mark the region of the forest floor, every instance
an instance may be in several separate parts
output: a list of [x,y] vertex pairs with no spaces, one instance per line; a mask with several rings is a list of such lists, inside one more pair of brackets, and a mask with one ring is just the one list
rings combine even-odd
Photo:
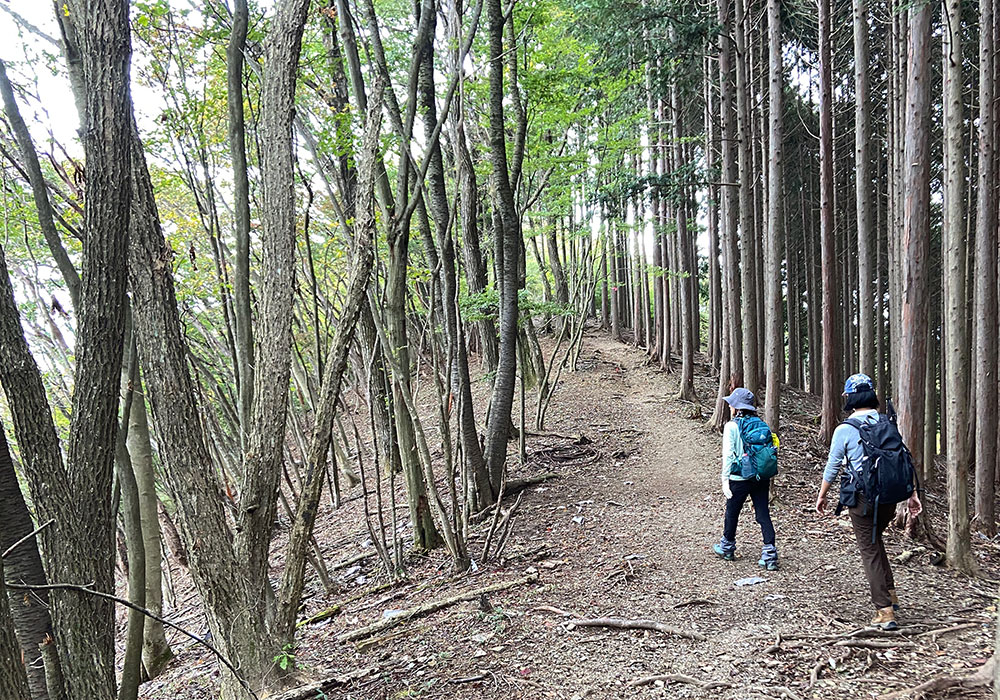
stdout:
[[[720,439],[704,425],[718,386],[705,367],[698,367],[697,388],[706,410],[674,399],[678,378],[649,365],[643,353],[595,331],[587,335],[578,371],[564,374],[547,420],[547,429],[566,436],[583,435],[592,442],[567,451],[570,462],[546,461],[547,448],[572,446],[572,440],[550,437],[528,439],[528,464],[514,478],[555,470],[559,477],[526,491],[501,561],[456,577],[444,552],[410,558],[408,581],[382,589],[377,557],[334,571],[342,590],[330,596],[313,580],[307,589],[306,615],[341,602],[340,614],[301,629],[293,660],[305,680],[339,675],[339,687],[311,697],[346,698],[790,698],[871,698],[914,686],[940,674],[973,673],[992,654],[997,586],[985,579],[967,579],[932,563],[935,557],[893,530],[886,537],[894,571],[903,607],[899,615],[902,632],[892,636],[852,636],[873,614],[853,535],[846,518],[820,518],[811,512],[825,456],[811,420],[819,406],[807,394],[786,393],[781,464],[773,510],[781,570],[762,573],[757,564],[761,537],[748,502],[741,519],[736,562],[719,561],[710,551],[721,532],[724,498],[720,490]],[[142,687],[142,697],[183,700],[215,697],[219,664],[201,649],[173,636],[179,654],[169,672]],[[316,535],[330,565],[371,549],[360,498],[324,513]],[[387,632],[357,643],[338,643],[337,636],[426,603],[498,583],[538,577],[511,588],[404,621]],[[705,639],[696,640],[659,632],[579,627],[572,619],[602,617],[645,618]],[[177,602],[166,614],[197,631],[200,620],[187,575],[172,565]],[[988,579],[999,578],[1000,546],[976,536],[975,553]],[[489,522],[474,526],[470,548],[475,559],[482,548]],[[943,502],[931,497],[928,506],[943,533]],[[987,698],[989,691],[958,689],[947,697]],[[673,677],[638,687],[634,682],[656,674]]]

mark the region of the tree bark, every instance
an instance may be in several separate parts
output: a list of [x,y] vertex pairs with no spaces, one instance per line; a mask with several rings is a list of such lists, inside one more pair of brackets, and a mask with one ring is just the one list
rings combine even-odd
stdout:
[[871,171],[870,144],[872,140],[870,83],[869,74],[869,41],[867,0],[853,0],[855,109],[855,123],[856,205],[858,245],[858,292],[859,314],[859,370],[875,378],[875,325],[872,288],[872,245],[875,239],[873,203],[877,189],[877,183],[873,180]]
[[[498,282],[500,289],[500,340],[499,359],[487,429],[485,454],[492,484],[498,490],[505,464],[516,376],[516,347],[518,331],[518,295],[520,284],[518,269],[521,231],[514,200],[507,155],[504,115],[504,88],[503,41],[504,17],[499,0],[487,0],[490,66],[489,77],[489,136],[493,177],[501,227],[497,232],[502,240],[503,276]],[[509,49],[512,53],[516,53],[516,46]]]
[[29,690],[25,667],[14,630],[13,620],[4,583],[4,565],[0,559],[0,695],[7,700],[32,700],[33,697]]
[[997,172],[994,136],[996,127],[995,86],[994,79],[995,65],[993,35],[996,21],[994,0],[980,0],[980,39],[979,50],[980,68],[979,83],[978,174],[975,257],[975,377],[975,460],[976,466],[975,489],[975,510],[978,527],[989,536],[996,534],[995,485],[997,471],[996,436],[998,427],[997,366],[998,362],[996,313],[997,305],[997,226],[995,178]]
[[382,103],[381,87],[377,86],[366,121],[364,144],[359,155],[358,200],[354,208],[355,256],[347,291],[326,366],[316,411],[316,416],[306,469],[290,535],[278,599],[277,632],[285,644],[293,641],[297,613],[300,605],[304,581],[306,559],[314,527],[323,484],[333,425],[350,348],[353,342],[355,328],[362,308],[367,305],[367,291],[374,259],[374,239],[375,227],[374,210],[375,162],[378,156]]
[[252,412],[252,429],[247,439],[235,539],[237,557],[245,563],[250,582],[262,601],[271,600],[273,592],[267,574],[268,553],[275,514],[285,439],[291,365],[292,315],[295,287],[295,247],[296,233],[293,136],[294,101],[300,49],[309,0],[287,0],[279,4],[265,43],[265,66],[261,89],[260,121],[262,205],[262,263],[260,289],[260,335],[269,341],[259,345],[256,352]]
[[254,340],[250,290],[250,222],[249,183],[246,151],[243,82],[244,54],[248,30],[249,13],[247,0],[235,0],[230,38],[227,48],[227,91],[229,144],[233,174],[233,201],[234,229],[236,244],[233,278],[234,322],[239,398],[241,447],[247,449],[247,439],[251,424],[254,381]]
[[779,430],[780,403],[784,353],[784,325],[782,296],[781,261],[784,250],[782,201],[783,163],[782,102],[783,80],[781,22],[778,0],[767,0],[769,59],[769,133],[770,159],[768,167],[767,218],[767,243],[765,251],[765,349],[767,385],[765,407],[765,420],[774,432]]
[[[680,280],[681,306],[682,366],[678,394],[679,399],[689,401],[698,401],[694,385],[694,364],[695,340],[692,326],[691,311],[693,295],[697,292],[697,269],[691,267],[691,235],[688,229],[686,195],[682,194],[676,208],[677,234],[680,269],[683,275]],[[675,173],[682,173],[684,127],[682,99],[676,77],[671,87],[674,161]],[[684,193],[686,188],[682,183],[678,183],[680,192]]]
[[[15,593],[10,596],[10,610],[31,694],[32,700],[47,700],[49,697],[45,680],[45,671],[40,646],[53,635],[49,612],[47,591],[38,591],[37,596],[29,597]],[[5,552],[13,545],[31,534],[35,528],[20,487],[3,427],[0,425],[0,552]],[[4,580],[14,583],[30,585],[43,585],[47,583],[36,538],[32,537],[18,546],[3,559]]]
[[[964,138],[962,92],[964,84],[962,73],[961,13],[959,0],[943,0],[945,14],[943,48],[944,192],[942,230],[944,308],[942,322],[945,350],[943,362],[946,414],[946,446],[949,516],[948,523],[947,556],[950,565],[967,573],[972,569],[968,490],[969,450],[967,426],[969,399],[969,339],[967,331],[965,196]],[[925,452],[927,463],[932,464],[933,455]],[[930,432],[937,436],[932,424]],[[925,475],[932,473],[926,468]]]
[[822,274],[822,330],[823,338],[822,355],[823,395],[822,400],[821,435],[824,442],[828,442],[839,421],[839,383],[842,379],[840,364],[840,340],[839,320],[837,311],[840,301],[836,259],[834,221],[834,184],[831,55],[831,31],[830,0],[819,0],[820,101],[820,215]]
[[756,305],[758,291],[755,284],[757,263],[755,239],[757,235],[754,225],[754,187],[752,167],[752,127],[750,119],[750,100],[747,62],[748,54],[746,31],[745,0],[732,0],[735,11],[735,25],[733,29],[736,46],[736,94],[738,131],[740,260],[743,302],[748,305],[742,316],[743,374],[744,385],[756,394],[760,387],[759,375],[760,363]]
[[930,121],[930,54],[932,5],[925,4],[911,7],[908,14],[909,32],[907,58],[907,76],[904,159],[904,217],[900,249],[903,254],[901,261],[902,295],[898,377],[899,421],[902,435],[912,454],[918,473],[924,470],[924,395],[929,296],[928,291],[928,261],[930,241],[929,203],[930,165],[929,141]]

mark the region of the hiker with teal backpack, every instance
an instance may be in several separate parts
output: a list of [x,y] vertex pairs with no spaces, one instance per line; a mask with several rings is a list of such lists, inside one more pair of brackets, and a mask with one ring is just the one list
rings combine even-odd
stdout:
[[756,521],[761,527],[763,543],[759,566],[768,570],[778,570],[777,551],[775,545],[775,532],[769,512],[769,482],[777,473],[777,456],[778,440],[764,421],[757,416],[754,394],[746,388],[737,388],[725,399],[732,409],[734,417],[723,428],[722,475],[722,490],[727,499],[723,534],[718,544],[714,545],[713,550],[720,557],[731,562],[735,557],[735,542],[739,515],[748,497],[752,500]]
[[895,516],[896,504],[906,501],[911,517],[916,517],[922,510],[912,460],[899,432],[891,402],[887,402],[886,413],[881,414],[873,380],[865,374],[855,374],[847,379],[844,388],[845,410],[851,414],[833,433],[829,455],[815,507],[817,514],[825,515],[827,494],[839,473],[841,478],[840,494],[836,514],[847,508],[862,558],[863,567],[870,586],[871,598],[877,612],[870,625],[886,630],[896,630],[895,612],[899,606],[894,580],[882,536],[884,531]]

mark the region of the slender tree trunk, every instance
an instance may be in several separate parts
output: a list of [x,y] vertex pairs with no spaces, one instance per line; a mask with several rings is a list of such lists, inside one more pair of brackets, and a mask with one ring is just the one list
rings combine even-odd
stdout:
[[873,227],[873,204],[878,187],[871,174],[870,143],[872,139],[869,64],[868,11],[865,0],[853,0],[854,28],[855,127],[856,201],[858,244],[858,280],[860,371],[875,377],[874,312],[872,290],[872,251],[876,233]]
[[745,0],[732,0],[735,11],[736,77],[736,93],[738,129],[739,177],[739,205],[740,257],[743,303],[750,305],[742,315],[743,371],[744,385],[753,392],[758,393],[760,386],[759,373],[760,369],[759,344],[756,306],[758,291],[755,285],[757,267],[754,219],[754,178],[752,170],[752,131],[747,60]]
[[249,13],[247,0],[235,0],[230,38],[227,48],[227,90],[229,143],[233,173],[233,206],[236,247],[233,280],[234,318],[241,435],[241,446],[245,449],[251,424],[254,378],[254,342],[250,295],[250,218],[248,169],[246,153],[243,83],[244,54],[248,29]]
[[260,290],[260,335],[269,341],[256,348],[251,431],[247,438],[235,540],[237,556],[246,563],[251,584],[268,608],[273,600],[273,591],[267,575],[268,553],[276,510],[285,439],[291,363],[292,319],[295,285],[295,248],[296,234],[293,135],[294,100],[300,49],[309,0],[290,0],[279,5],[265,44],[265,66],[261,89],[261,117],[260,121],[262,205],[262,262]]
[[21,115],[10,83],[7,76],[5,64],[0,60],[0,91],[6,116],[21,154],[24,169],[26,170],[34,201],[39,225],[50,251],[67,287],[74,308],[78,310],[80,306],[81,279],[66,251],[56,227],[48,190],[34,145],[27,127]]
[[[20,649],[18,658],[22,659],[27,672],[27,678],[33,700],[47,700],[49,696],[46,685],[44,664],[40,646],[45,643],[51,643],[52,629],[48,606],[48,595],[46,591],[38,591],[36,595],[26,596],[22,593],[12,592],[10,596],[10,610]],[[16,543],[31,534],[35,527],[22,493],[4,431],[0,425],[0,552],[5,552]],[[36,538],[31,537],[9,553],[2,561],[4,578],[11,583],[43,586],[47,582]],[[0,691],[5,687],[0,682]]]
[[[676,207],[676,216],[678,248],[680,267],[683,276],[679,279],[681,316],[678,320],[681,326],[682,344],[682,367],[677,398],[688,401],[698,401],[694,385],[694,365],[695,341],[691,318],[692,296],[696,291],[697,269],[691,267],[691,251],[692,241],[687,222],[687,207],[682,196]],[[684,127],[682,98],[676,78],[671,88],[672,96],[674,160],[675,171],[679,171],[684,159],[682,143],[684,136]],[[680,191],[684,192],[685,188],[681,186]]]
[[840,341],[839,320],[837,310],[840,304],[836,260],[834,218],[834,183],[831,58],[831,31],[830,0],[819,0],[820,99],[820,214],[822,273],[822,324],[823,344],[822,351],[823,397],[821,423],[821,434],[823,442],[828,442],[838,423],[841,373],[840,364]]
[[[507,154],[504,115],[504,66],[502,62],[504,18],[499,0],[486,0],[489,33],[490,61],[489,83],[490,87],[489,137],[494,185],[497,189],[497,202],[501,227],[497,233],[501,235],[504,277],[497,282],[501,292],[499,361],[487,429],[485,454],[492,483],[498,489],[505,464],[516,376],[516,344],[518,332],[518,292],[521,284],[518,270],[521,236],[520,225],[516,210]],[[509,49],[516,54],[516,46]]]
[[[962,73],[961,14],[959,0],[944,0],[945,13],[943,50],[944,178],[943,224],[942,231],[944,309],[942,327],[945,345],[943,361],[945,390],[943,402],[946,406],[946,445],[949,517],[947,547],[947,557],[950,565],[967,572],[972,568],[968,493],[969,447],[966,427],[968,419],[970,339],[967,331],[966,246],[964,187],[965,181],[962,89],[964,85]],[[933,454],[924,453],[928,465],[932,462]],[[925,469],[925,475],[931,475],[931,470]]]
[[765,349],[767,386],[765,409],[765,420],[776,432],[779,427],[781,384],[783,378],[784,332],[782,296],[781,260],[784,249],[782,199],[783,164],[782,101],[783,80],[781,22],[778,0],[767,0],[769,52],[769,132],[770,160],[768,168],[766,267],[765,272],[766,295],[765,306]]
[[995,498],[997,463],[995,438],[998,426],[997,407],[998,403],[996,374],[998,361],[997,340],[997,225],[995,180],[997,169],[994,137],[996,126],[995,88],[994,77],[995,65],[993,35],[996,21],[994,0],[980,0],[980,35],[979,54],[980,63],[979,92],[978,173],[975,264],[975,378],[975,459],[976,467],[975,490],[975,508],[977,525],[991,537],[996,531]]

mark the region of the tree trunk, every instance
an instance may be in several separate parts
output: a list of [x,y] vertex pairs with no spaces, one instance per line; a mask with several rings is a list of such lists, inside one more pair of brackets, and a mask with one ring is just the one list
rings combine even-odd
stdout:
[[[145,556],[145,607],[156,615],[162,615],[162,591],[161,536],[157,510],[159,504],[156,490],[151,441],[144,394],[136,387],[138,394],[132,401],[127,437],[127,446],[139,493],[140,517]],[[163,624],[151,618],[146,618],[144,632],[143,665],[150,679],[159,675],[174,656],[166,639]]]
[[374,210],[375,164],[380,134],[382,102],[381,87],[376,87],[376,94],[371,103],[372,107],[366,116],[365,139],[359,158],[357,200],[354,210],[355,256],[347,291],[326,366],[317,407],[312,441],[309,447],[306,476],[303,481],[289,539],[278,600],[279,607],[275,628],[284,643],[293,642],[297,612],[301,603],[306,560],[317,514],[338,400],[357,321],[363,307],[367,305],[368,284],[374,260],[374,239],[375,227]]
[[995,488],[997,467],[996,440],[998,425],[997,407],[998,403],[996,374],[998,361],[996,312],[997,306],[997,224],[995,179],[997,170],[994,137],[996,121],[994,70],[995,66],[993,34],[996,20],[994,0],[980,0],[980,36],[979,53],[980,63],[979,92],[978,173],[975,264],[975,374],[975,459],[976,467],[975,490],[975,510],[978,527],[989,536],[996,534]]
[[[682,344],[682,367],[677,398],[687,401],[698,401],[694,385],[694,363],[695,343],[691,315],[692,297],[696,292],[697,270],[691,268],[691,250],[692,242],[687,220],[687,207],[684,201],[686,195],[682,195],[676,206],[676,216],[678,248],[681,276],[679,282],[681,301],[680,305],[681,315],[678,320],[681,326]],[[682,140],[684,136],[684,126],[682,100],[680,88],[675,79],[671,87],[673,126],[673,143],[675,172],[679,173],[684,159],[683,154]],[[686,189],[681,183],[679,190],[683,193]]]
[[877,189],[877,184],[872,178],[871,172],[870,143],[872,139],[869,63],[868,12],[865,0],[853,0],[854,28],[855,127],[856,200],[857,222],[859,330],[859,370],[875,378],[875,343],[873,334],[875,330],[872,288],[872,245],[876,235],[873,225],[873,202]]
[[55,224],[53,211],[49,197],[48,188],[43,175],[37,154],[27,127],[22,117],[14,96],[12,87],[8,79],[4,62],[0,60],[0,95],[3,101],[5,113],[21,154],[23,165],[26,170],[34,201],[40,229],[69,292],[74,309],[80,310],[81,279],[67,253]]
[[743,303],[747,305],[742,316],[743,374],[744,385],[754,393],[759,392],[760,385],[759,376],[760,365],[757,317],[756,309],[758,290],[755,285],[757,264],[755,252],[757,232],[754,227],[754,175],[752,171],[752,125],[750,119],[750,100],[747,62],[748,54],[746,34],[745,0],[732,0],[735,11],[735,26],[733,30],[736,46],[736,91],[738,134],[739,172],[739,203],[740,261]]
[[288,0],[279,5],[265,42],[265,65],[261,88],[260,119],[262,207],[261,212],[262,265],[260,287],[260,336],[269,340],[257,348],[255,358],[253,400],[251,415],[252,425],[244,455],[244,471],[237,518],[235,545],[238,558],[245,563],[250,583],[264,603],[266,616],[272,614],[273,592],[267,574],[268,554],[277,505],[277,494],[283,459],[291,366],[292,314],[295,292],[295,250],[296,232],[293,135],[294,100],[301,42],[309,0]]
[[[20,656],[27,671],[27,679],[33,700],[47,700],[49,696],[45,681],[45,671],[40,647],[53,633],[48,607],[48,591],[39,591],[30,597],[16,591],[10,595],[10,610],[20,649]],[[5,552],[16,543],[31,534],[35,527],[20,487],[3,427],[0,425],[0,552]],[[6,581],[24,585],[43,585],[47,583],[36,538],[31,537],[8,554],[3,560],[3,571]]]
[[[515,205],[507,154],[504,115],[504,66],[502,60],[504,49],[504,15],[499,0],[486,0],[489,35],[490,70],[489,75],[489,134],[493,179],[497,191],[496,204],[499,208],[500,228],[498,232],[502,241],[503,277],[497,282],[501,292],[499,360],[487,428],[485,455],[493,485],[498,490],[506,460],[516,375],[516,347],[518,331],[518,293],[520,286],[518,267],[521,237],[520,224]],[[516,53],[516,45],[509,50]]]
[[904,218],[900,250],[903,254],[900,261],[903,284],[900,333],[898,402],[900,427],[904,440],[911,450],[915,465],[921,474],[924,469],[924,395],[929,302],[928,285],[928,263],[930,240],[929,201],[930,167],[929,138],[931,19],[932,5],[926,4],[912,7],[908,16],[909,25],[904,168]]
[[241,447],[247,448],[247,439],[251,424],[254,380],[254,341],[250,291],[250,226],[249,183],[246,151],[243,82],[244,54],[248,30],[249,13],[247,0],[235,0],[230,38],[227,48],[227,89],[229,144],[233,174],[233,209],[236,246],[233,280],[234,317],[241,437]]
[[[942,232],[944,309],[942,321],[945,349],[943,360],[945,392],[943,402],[946,406],[946,446],[949,515],[947,546],[947,557],[950,565],[966,572],[972,569],[968,493],[969,447],[967,429],[969,398],[969,339],[967,331],[966,247],[964,186],[965,182],[962,90],[964,85],[962,74],[961,16],[959,0],[944,0],[945,15],[943,49],[944,190]],[[933,464],[933,451],[928,455],[925,449],[926,464]],[[932,424],[927,431],[937,437]],[[925,469],[925,479],[933,473],[930,469]]]
[[781,22],[778,0],[767,0],[769,51],[769,135],[770,159],[768,167],[766,268],[765,273],[766,294],[765,305],[765,350],[767,387],[766,391],[765,420],[774,432],[779,429],[781,385],[783,377],[784,339],[781,262],[784,247],[782,226],[784,222],[782,208],[783,157],[782,110],[783,72],[782,61]]
[[822,361],[823,389],[821,425],[821,438],[828,443],[838,423],[841,373],[840,362],[840,341],[839,320],[837,310],[840,304],[838,285],[834,222],[834,181],[831,60],[831,31],[830,0],[819,0],[820,99],[820,218],[822,270]]
[[0,559],[0,695],[7,700],[33,700],[33,696],[29,691],[28,681],[25,670],[25,666],[14,630],[12,614],[8,604],[8,599],[4,581],[4,563]]

